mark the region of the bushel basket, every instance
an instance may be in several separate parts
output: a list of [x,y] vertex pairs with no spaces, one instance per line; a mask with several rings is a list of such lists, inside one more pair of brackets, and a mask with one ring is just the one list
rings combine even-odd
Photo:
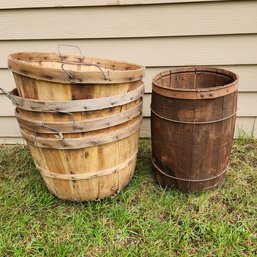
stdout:
[[16,116],[20,126],[21,132],[28,145],[36,166],[40,172],[49,190],[59,198],[74,201],[98,200],[117,193],[128,184],[134,173],[138,148],[139,131],[142,118],[142,98],[144,91],[144,86],[142,80],[144,73],[144,67],[138,65],[96,58],[57,54],[53,53],[37,53],[24,52],[9,55],[9,67],[13,72],[17,88],[13,90],[9,96],[16,107]]

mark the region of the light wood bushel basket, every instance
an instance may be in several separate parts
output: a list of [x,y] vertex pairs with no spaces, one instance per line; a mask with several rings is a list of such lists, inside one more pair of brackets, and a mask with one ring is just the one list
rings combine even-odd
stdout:
[[135,169],[138,147],[139,131],[142,118],[142,98],[144,91],[144,86],[142,80],[144,73],[144,66],[97,58],[47,53],[24,52],[11,54],[8,59],[9,67],[13,73],[17,88],[12,91],[9,96],[16,107],[15,114],[20,126],[21,132],[28,145],[36,166],[40,172],[49,190],[59,198],[72,201],[83,201],[100,199],[116,194],[129,183],[132,177]]

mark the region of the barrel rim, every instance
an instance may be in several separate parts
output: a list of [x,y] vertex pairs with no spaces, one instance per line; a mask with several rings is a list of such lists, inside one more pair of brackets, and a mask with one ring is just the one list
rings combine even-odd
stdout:
[[[191,100],[200,99],[211,99],[227,95],[237,91],[237,87],[239,78],[238,75],[228,70],[218,68],[202,66],[194,66],[190,67],[173,69],[166,70],[159,73],[153,77],[152,84],[152,88],[155,93],[168,97],[176,98],[181,99],[193,99]],[[206,88],[200,88],[192,89],[178,88],[164,87],[156,82],[163,77],[172,74],[181,73],[194,72],[198,71],[207,72],[225,75],[233,79],[234,81],[223,86],[212,87]]]
[[[228,87],[238,82],[239,78],[237,74],[225,69],[217,68],[213,67],[197,66],[191,66],[193,67],[183,68],[169,69],[161,72],[157,74],[154,76],[152,81],[156,86],[167,89],[179,91],[183,91],[187,92],[188,91],[192,92],[205,91],[209,91],[217,89],[222,88]],[[169,88],[158,85],[156,80],[161,78],[160,76],[164,75],[165,76],[170,74],[183,73],[190,72],[190,71],[194,72],[199,71],[217,73],[217,74],[226,75],[234,79],[234,81],[223,86],[216,87],[202,88],[193,89],[175,88]]]
[[[82,57],[75,55],[64,55],[60,56],[58,53],[50,52],[15,52],[8,55],[8,68],[15,73],[36,79],[67,84],[71,83],[82,84],[96,83],[109,84],[131,82],[141,80],[144,76],[145,66],[127,62],[108,59],[97,57],[86,56],[82,58]],[[98,71],[69,71],[69,73],[65,72],[63,68],[43,67],[32,62],[33,61],[43,61],[58,62],[62,64],[86,65],[107,67],[114,70],[103,73],[101,69]],[[120,66],[124,68],[123,70],[116,68]],[[73,63],[68,62],[72,59]]]

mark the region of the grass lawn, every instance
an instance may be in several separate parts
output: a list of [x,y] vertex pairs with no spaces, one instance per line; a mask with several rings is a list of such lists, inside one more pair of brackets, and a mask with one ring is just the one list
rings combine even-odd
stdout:
[[139,156],[135,175],[132,181],[118,196],[97,202],[76,203],[66,202],[58,199],[48,192],[26,148],[22,146],[11,147],[0,146],[0,256],[97,256],[248,256],[257,256],[257,140],[241,138],[234,142],[233,151],[226,181],[222,188],[200,194],[187,195],[175,190],[166,190],[159,187],[151,171],[151,163],[150,159],[151,151],[149,140],[141,140]]

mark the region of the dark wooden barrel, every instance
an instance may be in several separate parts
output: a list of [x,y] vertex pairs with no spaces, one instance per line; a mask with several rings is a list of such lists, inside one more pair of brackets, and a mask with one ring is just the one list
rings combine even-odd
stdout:
[[186,193],[191,192],[197,192],[213,188],[223,184],[231,150],[236,118],[238,75],[224,69],[200,67],[190,68],[178,69],[165,71],[160,73],[153,78],[152,91],[151,116],[152,154],[153,168],[156,175],[157,179],[162,186],[171,187],[175,187]]

